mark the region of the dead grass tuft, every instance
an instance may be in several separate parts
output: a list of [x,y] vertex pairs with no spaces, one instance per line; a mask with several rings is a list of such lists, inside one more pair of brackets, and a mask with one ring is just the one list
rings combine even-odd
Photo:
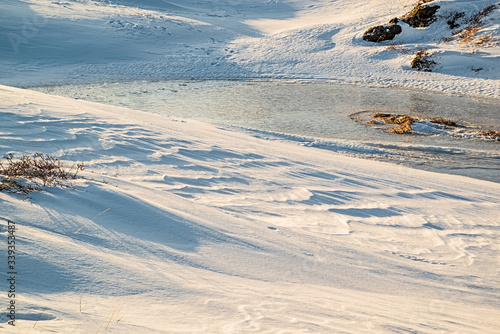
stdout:
[[[415,116],[404,115],[385,113],[376,113],[372,115],[373,119],[368,122],[368,124],[375,124],[379,121],[382,121],[387,124],[395,124],[399,127],[391,128],[389,131],[396,134],[406,134],[413,133],[413,129],[412,126],[414,122],[420,119],[419,117]],[[460,125],[450,119],[441,118],[437,117],[431,118],[424,118],[434,123],[452,127],[456,127]]]
[[5,154],[0,162],[0,191],[5,191],[27,195],[32,192],[42,190],[46,187],[60,187],[67,188],[72,187],[70,180],[76,179],[79,172],[84,170],[83,162],[72,166],[66,166],[58,159],[51,156],[39,153],[36,153],[32,156],[24,155],[17,159],[11,154]]
[[495,34],[483,35],[478,35],[483,25],[483,19],[490,14],[497,8],[500,7],[500,4],[494,4],[496,5],[491,5],[484,8],[478,13],[473,15],[467,21],[468,25],[463,29],[453,35],[459,38],[459,43],[469,45],[483,47],[487,47],[494,46],[498,44],[495,40]]
[[449,43],[453,41],[455,39],[452,37],[443,37],[442,36],[441,41],[445,43]]
[[393,42],[385,48],[387,49],[385,50],[393,51],[397,50],[402,44],[402,42],[396,43],[397,42]]
[[[394,124],[399,126],[388,129],[389,132],[395,134],[412,134],[413,130],[412,125],[419,120],[425,120],[448,127],[465,127],[464,125],[450,119],[438,117],[434,117],[430,118],[426,117],[421,118],[416,116],[412,116],[401,114],[395,114],[379,112],[372,115],[372,119],[366,123],[369,124]],[[478,136],[486,139],[500,141],[500,132],[491,130],[487,130],[480,132],[475,132]]]
[[387,46],[386,49],[386,50],[391,51],[395,51],[403,54],[407,54],[410,53],[410,49],[404,45],[404,42],[393,42]]
[[385,122],[389,124],[396,124],[400,125],[409,123],[410,125],[413,124],[414,120],[418,119],[417,117],[413,117],[406,115],[394,115],[384,119]]
[[480,29],[479,27],[473,26],[469,26],[465,28],[462,31],[457,34],[457,37],[460,38],[459,42],[463,44],[467,44],[472,43],[472,41],[476,38],[476,34]]
[[377,113],[373,115],[373,123],[367,122],[370,124],[376,123],[375,119],[381,119],[384,123],[389,124],[395,124],[399,127],[391,128],[389,131],[396,134],[404,134],[413,133],[412,125],[414,121],[418,119],[418,117],[405,115],[396,115],[385,113]]
[[437,117],[427,119],[434,123],[443,125],[447,126],[456,127],[458,126],[458,124],[450,119],[446,119]]
[[386,113],[376,113],[371,117],[376,118],[386,118],[392,116],[392,114]]
[[494,34],[490,34],[488,35],[480,36],[473,44],[477,46],[482,46],[489,47],[494,46],[499,44],[498,41],[495,41],[495,36]]
[[433,60],[429,59],[435,52],[431,52],[427,49],[420,49],[414,53],[414,57],[410,64],[412,68],[419,70],[417,71],[422,71],[431,72],[432,70],[437,64],[438,63]]
[[491,130],[487,130],[489,131],[483,131],[477,134],[480,136],[485,137],[492,139],[496,140],[500,138],[500,132],[495,131]]
[[413,129],[411,126],[412,123],[404,123],[398,126],[399,127],[392,128],[389,130],[391,133],[398,134],[409,134],[413,133]]

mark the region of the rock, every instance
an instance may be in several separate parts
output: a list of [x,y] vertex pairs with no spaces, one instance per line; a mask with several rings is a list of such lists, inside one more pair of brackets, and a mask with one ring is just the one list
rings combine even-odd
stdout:
[[435,6],[431,6],[417,5],[412,11],[401,18],[401,20],[411,26],[416,28],[421,27],[426,27],[433,23],[436,19],[435,15],[440,6],[436,5]]
[[366,31],[363,36],[363,40],[374,42],[380,42],[394,39],[394,37],[402,32],[401,26],[396,24],[389,25],[385,25],[377,26],[371,28]]

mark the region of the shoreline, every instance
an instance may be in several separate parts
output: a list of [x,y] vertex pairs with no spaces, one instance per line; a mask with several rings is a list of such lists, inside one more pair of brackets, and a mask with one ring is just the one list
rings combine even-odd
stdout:
[[427,88],[407,86],[390,81],[387,83],[378,81],[366,82],[359,80],[351,81],[341,78],[317,78],[291,77],[279,76],[275,77],[271,76],[227,77],[222,76],[208,77],[177,76],[167,77],[129,77],[123,78],[119,76],[100,79],[88,79],[81,81],[81,79],[74,79],[70,80],[64,79],[54,79],[45,83],[33,82],[22,82],[23,79],[17,82],[9,82],[9,78],[5,82],[0,82],[1,85],[9,86],[17,88],[28,89],[43,87],[75,86],[80,85],[94,85],[110,83],[148,82],[189,81],[195,82],[216,81],[239,82],[277,82],[290,83],[313,84],[330,84],[352,86],[356,86],[366,88],[373,88],[403,90],[434,94],[478,100],[482,100],[489,101],[500,104],[500,94],[467,93],[467,92],[443,90],[440,88],[433,87]]
[[[353,128],[351,122],[357,123],[352,116],[352,111],[346,114],[339,103],[330,107],[328,103],[317,100],[321,94],[325,94],[325,100],[335,102],[340,93],[348,94],[353,89],[352,94],[366,94],[369,99],[387,91],[387,97],[376,98],[373,102],[379,104],[385,99],[393,106],[393,113],[411,113],[411,105],[404,105],[414,99],[431,99],[434,112],[429,111],[421,117],[443,117],[447,118],[460,117],[462,121],[469,119],[479,112],[489,115],[500,102],[490,98],[473,99],[465,98],[458,100],[447,94],[427,92],[403,88],[381,88],[335,82],[294,80],[287,79],[221,80],[216,79],[206,80],[194,79],[190,80],[159,80],[117,81],[100,84],[80,84],[57,86],[33,87],[32,90],[74,98],[136,109],[155,114],[165,114],[187,119],[195,119],[227,126],[241,127],[243,131],[269,132],[269,137],[279,137],[281,132],[290,138],[301,137],[308,142],[319,141],[333,143],[324,145],[325,149],[332,148],[345,154],[367,159],[390,162],[398,165],[402,163],[414,168],[469,176],[496,182],[500,182],[499,178],[494,175],[488,176],[487,164],[495,162],[491,160],[479,162],[480,151],[495,152],[497,143],[483,143],[483,139],[461,138],[450,139],[448,135],[439,135],[434,141],[432,136],[418,135],[384,135],[382,130],[370,131],[367,127]],[[470,163],[458,164],[455,171],[446,168],[449,157],[443,154],[438,158],[428,154],[447,150],[464,153],[463,158],[470,157]],[[334,115],[337,119],[336,123],[349,123],[347,129],[342,130],[338,125],[328,131],[329,122],[323,125],[318,124],[328,121],[329,115]],[[293,96],[304,94],[303,99],[310,101],[310,110],[317,110],[312,114],[297,102]],[[272,96],[277,94],[283,97],[288,109],[275,113],[271,111],[283,104]],[[254,120],[236,111],[243,107],[251,115],[258,113],[262,121]],[[417,148],[420,144],[423,147],[434,147],[431,152],[419,158]],[[298,112],[309,114],[312,121],[302,124]],[[489,121],[484,119],[475,119],[483,127],[489,127]],[[246,102],[242,104],[230,98],[234,93]],[[279,117],[280,112],[291,113],[286,120]],[[417,151],[405,153],[405,145],[409,145]],[[461,105],[467,103],[470,107],[470,116]],[[319,94],[317,98],[309,97],[311,89]],[[283,122],[290,123],[290,127],[286,129],[278,124]],[[184,103],[192,99],[199,100],[191,106]],[[353,149],[349,148],[349,141],[358,142]],[[417,101],[415,108],[427,109]],[[356,131],[356,136],[349,135],[344,131]],[[405,154],[409,160],[405,162],[400,160]],[[371,150],[381,151],[372,157]],[[394,109],[394,105],[401,105],[401,109]],[[220,93],[221,89],[226,89],[228,93]],[[470,104],[473,100],[483,104]],[[261,85],[266,88],[267,92],[262,91]],[[389,156],[384,158],[382,150]],[[268,123],[274,124],[274,128],[269,127]],[[444,108],[439,112],[441,103]],[[358,136],[358,130],[364,133]],[[313,87],[318,84],[318,91]],[[498,124],[492,128],[497,130]],[[460,116],[455,113],[460,110]],[[483,166],[484,172],[479,171]],[[365,149],[368,153],[361,153]],[[352,101],[353,106],[357,103]]]

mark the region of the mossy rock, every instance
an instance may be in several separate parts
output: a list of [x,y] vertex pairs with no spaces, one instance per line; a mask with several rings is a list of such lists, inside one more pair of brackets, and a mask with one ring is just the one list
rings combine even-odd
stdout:
[[437,5],[433,6],[429,6],[419,5],[410,12],[400,19],[400,20],[415,28],[422,27],[426,27],[433,23],[436,19],[436,12],[441,7]]
[[396,24],[390,25],[382,25],[373,27],[364,32],[363,40],[374,42],[380,42],[388,40],[392,40],[398,34],[402,32],[401,26]]

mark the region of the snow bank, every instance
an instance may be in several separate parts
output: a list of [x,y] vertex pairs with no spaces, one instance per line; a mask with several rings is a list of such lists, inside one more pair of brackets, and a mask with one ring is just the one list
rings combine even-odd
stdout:
[[[1,151],[26,154],[40,152],[55,155],[69,164],[82,161],[88,167],[74,189],[48,189],[27,199],[0,191],[0,233],[6,242],[9,221],[16,226],[16,328],[8,325],[4,317],[0,326],[5,333],[32,330],[79,333],[100,332],[129,333],[320,332],[380,333],[408,331],[419,332],[494,333],[498,327],[500,291],[498,254],[500,185],[468,178],[419,171],[382,163],[350,158],[328,151],[294,144],[260,139],[250,135],[209,124],[164,117],[130,110],[0,86]],[[7,243],[3,242],[3,253],[7,258]],[[1,300],[6,308],[9,301],[4,295]],[[4,283],[7,275],[3,269],[0,278]]]
[[[131,0],[75,1],[12,0],[1,5],[0,26],[6,33],[0,37],[1,66],[0,83],[22,86],[129,79],[202,78],[294,78],[318,80],[338,80],[368,85],[409,87],[458,94],[500,97],[498,58],[500,54],[500,47],[496,44],[500,30],[500,8],[496,9],[485,18],[478,36],[495,36],[491,42],[483,45],[464,44],[458,41],[444,42],[442,38],[449,38],[457,31],[449,28],[446,22],[457,13],[463,12],[464,16],[456,21],[464,27],[466,19],[481,11],[486,2],[482,0],[469,1],[441,0],[432,3],[441,7],[438,12],[439,19],[428,28],[416,29],[403,24],[403,32],[392,41],[381,43],[366,42],[361,39],[365,30],[375,25],[385,24],[394,17],[400,17],[410,11],[416,3],[412,0],[355,1],[339,0],[301,1],[297,0],[275,1],[148,1]],[[412,53],[422,48],[437,52],[433,57],[438,64],[432,73],[419,72],[410,68]]]

